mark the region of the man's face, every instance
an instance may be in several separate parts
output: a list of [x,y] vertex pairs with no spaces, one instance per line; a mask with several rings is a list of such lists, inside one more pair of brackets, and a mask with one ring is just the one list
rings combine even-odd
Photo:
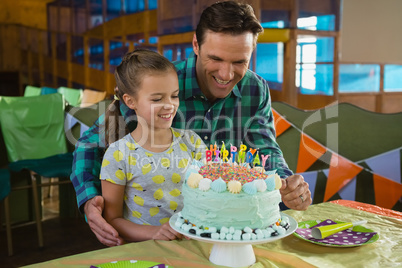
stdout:
[[218,98],[224,98],[231,92],[233,88],[243,77],[247,70],[253,49],[254,41],[253,35],[251,32],[238,35],[234,35],[207,31],[205,34],[204,42],[200,47],[194,34],[193,43],[193,47],[194,51],[197,56],[196,68],[197,80],[202,91],[209,101],[213,103]]

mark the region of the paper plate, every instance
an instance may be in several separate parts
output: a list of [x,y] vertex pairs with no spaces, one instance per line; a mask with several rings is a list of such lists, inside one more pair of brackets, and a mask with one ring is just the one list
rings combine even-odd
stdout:
[[311,228],[317,225],[325,225],[339,223],[345,223],[342,221],[333,221],[328,219],[326,220],[314,220],[299,222],[298,225],[298,229],[293,234],[297,237],[308,242],[324,246],[335,247],[353,247],[365,245],[378,241],[379,234],[370,229],[366,228],[362,226],[355,226],[351,229],[346,230],[329,236],[324,239],[314,239],[311,235]]
[[169,268],[173,268],[173,266],[170,266],[163,264],[155,262],[148,261],[134,260],[124,260],[122,261],[114,261],[106,263],[91,265],[90,268]]

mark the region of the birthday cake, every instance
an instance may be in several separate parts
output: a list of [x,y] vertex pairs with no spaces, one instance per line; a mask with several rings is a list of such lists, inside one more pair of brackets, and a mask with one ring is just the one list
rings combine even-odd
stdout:
[[176,227],[195,235],[225,240],[244,240],[263,239],[285,233],[289,225],[287,217],[280,218],[279,206],[281,197],[278,189],[281,187],[281,181],[275,170],[265,171],[263,167],[267,158],[262,155],[263,163],[261,167],[258,153],[251,149],[247,154],[243,144],[238,153],[235,146],[231,146],[231,158],[228,160],[229,151],[213,149],[206,151],[206,159],[202,161],[193,161],[186,173],[182,188],[183,204],[183,209],[179,214],[175,223]]

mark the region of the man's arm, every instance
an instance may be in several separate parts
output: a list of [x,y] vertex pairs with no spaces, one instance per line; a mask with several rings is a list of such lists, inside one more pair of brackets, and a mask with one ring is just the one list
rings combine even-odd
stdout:
[[299,210],[305,210],[312,203],[311,194],[308,183],[304,181],[303,175],[293,175],[293,172],[289,168],[284,158],[281,150],[276,140],[276,134],[274,126],[274,120],[272,111],[268,85],[266,81],[262,79],[262,84],[260,89],[261,96],[259,104],[254,117],[250,118],[250,123],[248,126],[245,141],[249,139],[255,148],[259,148],[260,154],[270,155],[265,166],[267,168],[271,169],[276,169],[279,176],[283,179],[280,191],[283,203],[289,208]]
[[90,199],[101,194],[100,182],[99,178],[101,162],[104,152],[104,148],[100,141],[99,129],[98,125],[102,117],[89,129],[85,132],[75,145],[75,150],[73,153],[73,160],[72,173],[70,177],[76,192],[78,206],[81,212],[84,212],[84,204]]
[[101,163],[104,152],[104,144],[101,140],[99,133],[99,124],[103,119],[102,115],[95,124],[88,130],[84,134],[77,142],[73,156],[73,160],[72,173],[70,177],[76,192],[78,206],[81,212],[85,214],[88,223],[91,229],[94,233],[99,241],[105,245],[110,246],[121,245],[123,241],[119,236],[117,231],[112,226],[108,224],[102,216],[102,214],[104,207],[104,200],[101,194],[100,182],[99,178]]

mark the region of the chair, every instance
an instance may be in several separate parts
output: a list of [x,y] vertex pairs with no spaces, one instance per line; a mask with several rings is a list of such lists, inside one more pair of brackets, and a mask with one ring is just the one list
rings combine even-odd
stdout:
[[68,103],[73,106],[79,106],[81,102],[83,93],[83,90],[81,89],[76,89],[64,87],[59,87],[57,90],[58,93],[62,94]]
[[33,86],[32,86],[29,85],[25,87],[24,95],[25,97],[32,96],[37,96],[41,95],[41,88]]
[[106,92],[104,91],[97,91],[88,89],[84,89],[83,92],[82,100],[80,106],[81,107],[87,107],[100,102],[106,98]]
[[4,201],[5,215],[5,219],[7,238],[8,255],[10,256],[13,255],[12,241],[11,237],[11,226],[9,208],[9,204],[8,196],[11,190],[10,179],[10,174],[8,170],[9,169],[2,169],[4,168],[0,169],[0,201]]
[[[69,179],[51,183],[46,183],[38,184],[37,181],[42,177],[52,178],[56,177],[63,178],[68,178],[71,173],[72,161],[72,154],[67,152],[67,147],[64,130],[64,100],[61,94],[52,94],[29,97],[0,97],[0,123],[8,158],[9,163],[8,167],[11,172],[20,172],[27,169],[30,172],[31,182],[30,188],[32,189],[38,235],[39,246],[43,248],[43,236],[41,223],[40,206],[38,195],[37,187],[47,186],[64,183],[70,183]],[[10,188],[13,191],[18,189]]]
[[56,88],[46,87],[42,87],[41,90],[41,95],[44,95],[57,93],[57,89]]

